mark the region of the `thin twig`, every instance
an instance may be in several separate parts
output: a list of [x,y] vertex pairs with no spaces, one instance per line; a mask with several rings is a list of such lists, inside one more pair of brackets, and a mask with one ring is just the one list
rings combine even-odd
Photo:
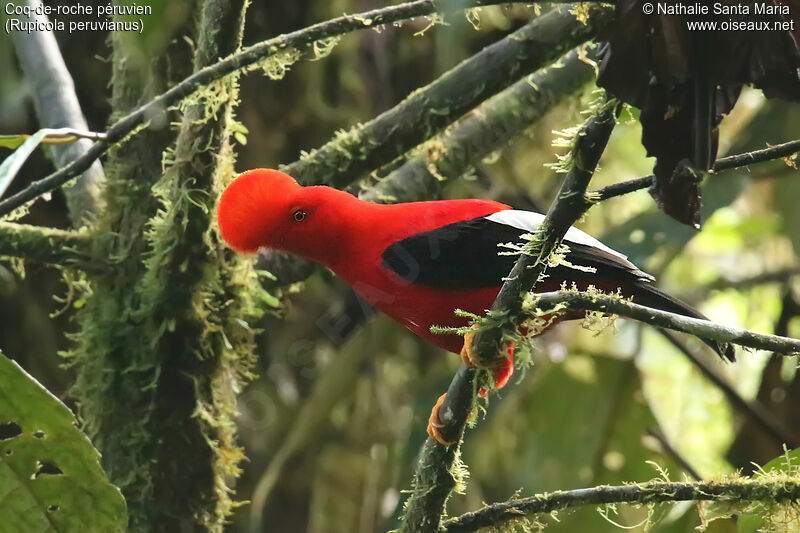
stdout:
[[[105,140],[107,137],[105,133],[65,127],[66,128],[44,128],[46,133],[40,144],[44,145],[53,144],[69,144],[74,143],[80,139],[97,140]],[[0,135],[0,140],[5,138],[22,139],[27,140],[33,136],[29,134],[23,134],[19,135]]]
[[[800,151],[800,139],[768,147],[765,149],[742,153],[718,159],[714,164],[713,169],[714,173],[790,156]],[[605,200],[647,188],[653,184],[655,179],[654,174],[638,178],[604,187],[592,193],[599,202]]]
[[763,350],[770,350],[782,355],[792,355],[800,353],[800,340],[773,335],[754,332],[744,329],[646,307],[615,296],[567,290],[535,294],[534,304],[537,308],[535,314],[547,313],[566,308],[570,309],[598,311],[634,319],[658,327],[691,334],[701,338]]
[[508,2],[504,0],[459,0],[454,4],[450,1],[418,0],[408,3],[371,10],[354,15],[345,15],[260,42],[192,74],[168,90],[116,122],[106,131],[107,139],[93,144],[86,153],[59,170],[40,180],[34,182],[18,193],[0,202],[0,217],[45,193],[54,190],[87,169],[115,143],[122,139],[146,121],[146,117],[170,107],[202,87],[225,76],[289,49],[304,49],[318,41],[362,29],[373,29],[394,22],[428,15],[438,10],[445,10],[454,5],[460,9]]
[[771,283],[780,283],[785,282],[793,277],[800,275],[800,268],[796,267],[792,267],[783,269],[761,273],[750,277],[735,279],[728,279],[722,278],[703,285],[692,291],[692,294],[696,293],[705,293],[716,290],[732,289],[745,289],[760,285]]
[[617,503],[636,503],[641,504],[682,501],[713,501],[740,502],[744,504],[751,502],[763,502],[767,505],[796,502],[800,495],[800,481],[741,479],[737,480],[716,482],[654,482],[617,486],[604,486],[566,491],[560,491],[486,506],[478,511],[467,513],[444,523],[443,531],[449,533],[464,533],[476,531],[483,527],[496,526],[530,515],[546,513],[578,506]]

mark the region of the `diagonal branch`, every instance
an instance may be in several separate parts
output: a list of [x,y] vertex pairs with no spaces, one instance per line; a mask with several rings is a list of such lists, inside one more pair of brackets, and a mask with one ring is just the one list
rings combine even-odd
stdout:
[[463,114],[525,75],[552,62],[572,48],[593,37],[610,18],[611,8],[594,4],[589,6],[589,21],[585,24],[579,22],[573,12],[573,6],[562,6],[543,15],[465,60],[425,87],[415,91],[396,106],[364,124],[339,134],[331,141],[282,169],[294,176],[304,184],[323,184],[339,187],[352,183],[357,177],[394,159],[436,134]]
[[762,502],[766,505],[795,503],[800,497],[800,481],[779,480],[775,481],[748,479],[750,478],[727,481],[691,482],[654,482],[617,486],[604,486],[566,491],[559,491],[486,506],[478,511],[470,512],[445,522],[442,531],[449,533],[464,533],[476,531],[483,527],[498,526],[521,518],[527,515],[546,513],[583,505],[600,505],[612,503],[633,503],[644,504],[683,501],[721,501],[744,504]]
[[597,311],[631,318],[658,327],[691,334],[701,338],[757,349],[773,351],[782,355],[794,355],[800,353],[800,340],[774,335],[759,333],[740,328],[685,316],[643,306],[617,296],[569,290],[558,291],[536,294],[532,305],[537,309],[530,309],[536,315],[569,309]]
[[515,264],[491,308],[499,316],[496,327],[480,332],[476,335],[473,345],[478,361],[493,361],[501,350],[504,330],[515,327],[523,321],[523,301],[526,294],[533,289],[548,266],[551,255],[561,242],[568,229],[579,220],[592,204],[586,194],[586,190],[615,124],[614,110],[616,101],[605,102],[600,111],[583,126],[577,137],[572,156],[572,168],[566,177],[559,193],[531,242],[527,243],[520,258]]
[[593,79],[594,73],[589,63],[591,57],[583,57],[582,50],[573,50],[551,65],[523,78],[474,109],[444,134],[433,140],[430,148],[435,154],[421,154],[413,157],[360,195],[361,199],[372,201],[411,201],[438,196],[444,181],[462,175],[475,162],[508,143],[511,139],[523,132],[563,99]]
[[[536,238],[526,244],[526,253],[520,256],[494,302],[493,308],[496,327],[479,332],[472,344],[479,360],[490,361],[498,356],[502,335],[513,328],[524,319],[522,301],[548,264],[549,258],[570,226],[583,214],[590,204],[585,195],[586,189],[615,124],[614,102],[607,102],[580,129],[575,142],[572,168],[565,178],[560,193],[541,225]],[[414,489],[406,505],[401,532],[438,532],[445,503],[455,485],[453,470],[458,455],[458,446],[441,446],[429,437],[423,446],[413,481]],[[476,369],[462,365],[449,387],[446,397],[439,410],[442,437],[447,441],[460,442],[476,395]]]
[[479,6],[507,3],[503,0],[459,0],[455,3],[451,0],[417,0],[403,4],[376,9],[353,15],[346,15],[320,23],[255,44],[214,64],[197,71],[162,94],[123,117],[107,130],[107,140],[95,142],[86,153],[59,170],[40,180],[34,182],[18,193],[0,202],[0,216],[4,215],[45,193],[54,190],[85,171],[114,144],[121,140],[146,121],[148,117],[175,104],[200,88],[218,79],[289,49],[305,49],[315,42],[362,29],[373,29],[387,24],[430,14],[438,10],[461,9]]

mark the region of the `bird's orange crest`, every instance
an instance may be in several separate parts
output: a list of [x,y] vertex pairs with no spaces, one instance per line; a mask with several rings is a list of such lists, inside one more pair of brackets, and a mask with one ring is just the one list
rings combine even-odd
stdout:
[[271,234],[286,206],[291,202],[294,195],[302,189],[292,177],[280,171],[269,169],[255,169],[244,172],[227,187],[220,198],[217,213],[217,217],[222,237],[230,247],[240,252],[255,253],[259,247],[268,245]]

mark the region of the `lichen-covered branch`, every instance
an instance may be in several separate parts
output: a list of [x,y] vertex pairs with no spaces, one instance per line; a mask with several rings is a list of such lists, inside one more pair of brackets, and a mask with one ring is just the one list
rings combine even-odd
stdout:
[[616,486],[605,486],[565,491],[560,491],[489,505],[479,510],[465,514],[444,523],[442,531],[449,533],[464,533],[476,531],[485,527],[498,526],[531,515],[551,512],[578,506],[620,503],[648,504],[683,501],[717,501],[746,506],[752,503],[762,503],[768,508],[778,504],[792,504],[800,498],[800,481],[780,480],[767,480],[744,478],[725,481],[691,482],[653,482]]
[[86,234],[49,228],[0,221],[0,256],[16,257],[35,262],[52,265],[77,268],[90,271],[104,268],[106,264],[96,264],[92,259],[90,240]]
[[[718,159],[713,166],[713,171],[717,173],[723,171],[763,162],[792,156],[800,151],[800,140],[794,140],[781,144],[775,145],[765,149],[733,155]],[[594,192],[598,201],[605,200],[647,188],[653,184],[655,179],[654,175],[650,175],[607,186]]]
[[[221,532],[233,508],[233,482],[239,474],[244,454],[236,441],[237,394],[249,379],[254,359],[254,328],[248,326],[259,318],[259,310],[252,300],[260,295],[251,263],[235,255],[218,238],[214,214],[217,198],[234,177],[235,155],[231,137],[235,124],[234,111],[238,101],[238,76],[218,80],[187,101],[174,149],[168,153],[166,171],[152,189],[161,206],[151,219],[145,238],[152,251],[145,260],[146,271],[140,282],[144,303],[149,309],[151,323],[168,323],[172,326],[153,337],[158,373],[150,438],[158,442],[157,496],[168,505],[179,503],[182,516],[193,516],[196,526]],[[241,45],[247,0],[203,0],[193,69],[198,72],[221,57],[232,53]],[[174,524],[170,529],[180,527],[167,516],[160,521]],[[186,464],[192,464],[191,476],[184,472]]]
[[[75,312],[76,332],[73,345],[66,355],[66,361],[75,373],[75,382],[69,394],[77,400],[82,427],[102,455],[102,463],[112,482],[123,491],[130,514],[129,531],[151,531],[164,512],[165,502],[154,495],[158,483],[153,479],[160,467],[157,441],[150,439],[156,381],[159,374],[158,351],[153,348],[155,338],[164,326],[150,322],[150,310],[143,305],[139,283],[145,271],[143,259],[150,251],[144,237],[149,220],[160,206],[151,189],[162,172],[162,153],[174,140],[175,134],[167,128],[148,128],[126,143],[123,150],[113,150],[105,165],[106,185],[103,192],[107,208],[100,213],[92,228],[92,244],[98,257],[104,257],[112,267],[101,273],[89,273],[87,280],[91,288],[84,305]],[[135,61],[137,49],[126,32],[112,32],[109,39],[112,47],[111,105],[115,117],[125,113],[151,98],[168,82],[164,63],[150,62],[144,65]],[[188,58],[179,52],[169,58],[176,64],[183,64]],[[176,516],[182,513],[174,507],[169,511]]]
[[676,314],[643,306],[616,296],[568,290],[536,294],[532,305],[541,310],[575,309],[596,311],[631,318],[658,327],[691,334],[701,338],[727,343],[731,343],[750,348],[772,351],[782,355],[792,355],[800,353],[800,340],[774,335],[759,333],[740,328]]
[[[479,359],[488,363],[499,356],[502,337],[524,320],[523,301],[549,263],[549,258],[569,228],[585,211],[589,205],[585,195],[586,189],[615,124],[614,102],[605,102],[599,109],[578,131],[572,153],[572,166],[565,178],[560,192],[541,225],[536,237],[525,246],[525,251],[517,261],[492,306],[493,328],[480,330],[473,342],[473,352]],[[429,437],[423,447],[415,473],[412,493],[406,505],[401,532],[438,532],[446,501],[455,485],[453,469],[457,458],[457,446],[442,446]],[[450,385],[445,399],[439,411],[442,437],[448,441],[460,442],[477,393],[476,369],[462,366]]]
[[365,173],[391,161],[437,133],[466,112],[526,74],[549,64],[570,49],[591,38],[610,19],[611,9],[606,6],[592,4],[588,9],[590,18],[586,24],[578,22],[570,6],[559,7],[535,19],[518,30],[467,59],[424,88],[418,89],[396,106],[364,124],[339,134],[332,140],[282,169],[305,184],[326,184],[341,188]]
[[422,146],[422,153],[413,157],[360,195],[362,199],[370,201],[410,201],[438,196],[442,185],[446,179],[453,179],[461,175],[477,161],[508,143],[511,139],[528,128],[561,100],[576,91],[594,77],[593,69],[583,51],[575,50],[567,54],[551,65],[523,78],[474,109],[443,135]]
[[305,49],[315,42],[358,30],[369,29],[416,17],[428,15],[439,10],[449,10],[451,5],[459,10],[484,5],[505,4],[507,0],[459,0],[453,4],[449,1],[417,0],[408,3],[376,9],[352,15],[346,15],[257,43],[195,72],[163,93],[144,103],[114,123],[107,131],[107,139],[94,143],[85,154],[45,178],[34,182],[18,193],[0,202],[0,216],[4,215],[45,193],[54,190],[85,171],[113,145],[125,137],[146,121],[148,116],[157,115],[203,87],[239,70],[291,49]]

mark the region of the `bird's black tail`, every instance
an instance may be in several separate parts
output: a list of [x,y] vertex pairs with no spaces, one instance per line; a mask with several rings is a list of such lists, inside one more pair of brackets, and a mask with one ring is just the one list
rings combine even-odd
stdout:
[[[698,311],[689,305],[669,295],[646,282],[636,283],[633,302],[638,304],[693,318],[707,320],[707,318]],[[701,338],[701,340],[715,351],[719,356],[731,361],[735,361],[735,351],[733,346],[729,343],[722,342]]]

